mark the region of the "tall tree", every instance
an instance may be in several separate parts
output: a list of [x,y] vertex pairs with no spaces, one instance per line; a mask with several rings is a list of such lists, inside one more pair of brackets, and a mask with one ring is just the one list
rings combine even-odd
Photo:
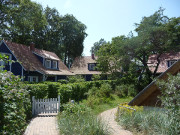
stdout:
[[64,55],[64,62],[67,66],[68,65],[73,61],[75,57],[80,56],[81,56],[84,48],[83,44],[84,40],[87,35],[85,31],[86,30],[86,26],[75,18],[73,15],[68,15],[67,13],[62,19],[61,27],[62,33],[62,40]]
[[54,8],[52,9],[48,7],[46,7],[46,9],[44,11],[47,22],[47,24],[44,30],[44,34],[43,49],[55,52],[61,59],[62,57],[62,52],[63,54],[61,47],[62,49],[62,29],[61,31],[62,16],[60,16],[59,12],[55,9]]
[[107,43],[102,37],[99,41],[94,43],[93,46],[93,48],[92,46],[90,52],[95,54],[96,56],[97,54],[97,53],[101,46]]
[[4,3],[3,4],[3,8],[5,8],[4,13],[6,17],[3,24],[5,24],[4,29],[5,27],[5,29],[1,35],[2,35],[2,37],[8,38],[14,42],[28,44],[33,41],[34,42],[38,42],[38,46],[39,45],[41,45],[38,41],[40,40],[38,39],[42,39],[42,35],[43,35],[42,31],[45,25],[46,25],[46,21],[45,16],[44,17],[42,10],[43,12],[42,6],[34,2],[32,2],[29,0],[16,0],[8,1],[8,0]]

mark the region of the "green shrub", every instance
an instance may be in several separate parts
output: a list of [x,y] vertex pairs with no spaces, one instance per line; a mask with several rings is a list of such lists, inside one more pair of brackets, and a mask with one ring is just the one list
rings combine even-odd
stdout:
[[31,99],[33,95],[34,96],[36,97],[34,98],[47,98],[48,96],[48,85],[47,84],[43,84],[39,83],[40,84],[29,84],[28,83],[27,88],[30,93]]
[[58,82],[62,84],[67,84],[68,82],[68,80],[62,79],[58,80]]
[[92,74],[92,79],[93,81],[97,81],[101,79],[101,76],[99,75],[94,74],[93,76]]
[[[116,81],[106,80],[102,80],[100,81],[96,81],[82,82],[74,83],[62,84],[58,82],[46,82],[35,84],[28,84],[28,89],[30,92],[31,97],[34,96],[37,98],[44,98],[51,97],[49,98],[57,97],[57,95],[60,95],[61,99],[61,103],[65,103],[69,101],[69,99],[73,99],[73,100],[77,101],[77,102],[87,98],[87,95],[84,94],[86,93],[94,86],[98,88],[99,88],[106,83],[107,84],[111,87],[111,90],[115,90],[114,89],[116,85]],[[107,92],[106,94],[108,94]]]
[[162,105],[166,110],[165,112],[168,116],[168,117],[171,121],[170,120],[171,124],[170,127],[172,127],[168,130],[171,130],[173,133],[180,134],[180,73],[175,76],[169,75],[168,80],[166,81],[158,81],[158,83],[157,83],[160,89],[162,94],[159,98],[161,99]]
[[112,89],[110,85],[110,84],[105,83],[100,86],[101,87],[96,87],[95,85],[87,92],[89,93],[85,93],[88,95],[87,101],[87,105],[92,108],[93,108],[93,106],[101,103],[105,103],[109,102],[111,97]]
[[108,133],[106,126],[107,125],[102,124],[100,120],[94,115],[92,113],[90,109],[84,105],[78,104],[74,103],[76,104],[69,103],[71,104],[68,104],[64,105],[64,110],[58,116],[58,123],[60,131],[61,134],[68,135],[72,134],[75,135],[107,135]]
[[0,75],[0,108],[1,106],[0,113],[0,133],[4,134],[13,135],[18,135],[22,134],[24,130],[27,123],[26,122],[31,116],[31,108],[30,99],[28,91],[25,86],[23,86],[21,81],[19,77],[12,75],[12,73],[8,72],[1,72]]
[[76,75],[74,76],[68,76],[68,79],[69,83],[74,83],[81,82],[85,82],[85,79],[80,75]]
[[129,85],[125,84],[127,85],[123,84],[121,85],[116,86],[115,93],[117,95],[120,97],[135,96],[137,93],[134,87],[135,86],[131,84]]
[[58,96],[58,90],[60,86],[60,83],[52,82],[50,82],[46,85],[48,85],[48,98],[57,98]]

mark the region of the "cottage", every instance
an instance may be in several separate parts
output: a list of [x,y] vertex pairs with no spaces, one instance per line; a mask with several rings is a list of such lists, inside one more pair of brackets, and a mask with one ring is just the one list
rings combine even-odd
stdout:
[[[180,60],[180,52],[173,52],[169,53],[165,53],[161,55],[159,59],[160,61],[159,68],[158,66],[157,74],[159,75],[164,72],[172,65],[177,61],[178,61],[179,58]],[[154,72],[155,68],[157,64],[157,55],[151,55],[148,60],[148,66],[151,72]]]
[[46,81],[56,81],[60,79],[66,79],[67,76],[74,75],[74,74],[69,71],[69,70],[59,58],[55,53],[43,50],[37,49],[33,43],[29,46],[24,45],[15,43],[8,41],[1,41],[0,44],[0,53],[4,55],[9,56],[9,59],[15,61],[15,62],[4,63],[2,60],[0,63],[1,67],[2,65],[4,66],[3,70],[7,70],[12,72],[14,75],[18,75],[21,76],[23,81],[35,82]]
[[[161,106],[161,101],[157,97],[161,95],[161,91],[159,89],[156,84],[156,81],[154,81],[151,83],[140,92],[133,100],[129,102],[129,105],[146,106]],[[159,76],[158,76],[157,80],[159,79],[166,80],[168,78],[168,74],[176,75],[179,71],[180,73],[180,59],[177,61],[163,73]]]
[[96,65],[97,67],[97,63],[96,61],[97,57],[93,54],[90,56],[82,56],[75,58],[75,59],[72,65],[70,71],[71,69],[71,72],[77,75],[80,75],[84,76],[86,81],[88,81],[92,80],[92,75],[99,75],[102,73],[99,71],[97,71]]

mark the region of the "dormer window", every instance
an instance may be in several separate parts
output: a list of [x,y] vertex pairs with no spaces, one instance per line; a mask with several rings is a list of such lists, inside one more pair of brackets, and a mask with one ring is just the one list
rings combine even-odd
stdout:
[[89,70],[91,71],[95,71],[95,64],[94,63],[90,63],[89,66]]
[[57,61],[53,61],[52,67],[53,69],[57,69]]
[[172,66],[177,60],[169,60],[167,63],[168,67]]
[[47,68],[51,68],[51,60],[46,60],[45,63],[45,67]]

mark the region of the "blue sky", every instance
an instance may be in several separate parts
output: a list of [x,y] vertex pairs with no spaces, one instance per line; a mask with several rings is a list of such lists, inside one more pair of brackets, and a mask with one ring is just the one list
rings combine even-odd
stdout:
[[73,14],[76,18],[87,26],[87,28],[86,32],[88,35],[85,40],[84,43],[84,50],[83,54],[86,56],[90,55],[90,50],[94,43],[98,41],[102,38],[103,38],[107,41],[111,41],[112,37],[114,37],[122,35],[128,35],[129,32],[134,30],[135,28],[134,22],[135,23],[140,23],[141,20],[143,16],[149,16],[151,15],[161,7],[165,8],[164,15],[167,15],[169,17],[180,17],[180,0],[33,0],[40,4],[44,7],[48,6],[52,8],[56,8],[59,12],[62,15],[69,14]]

